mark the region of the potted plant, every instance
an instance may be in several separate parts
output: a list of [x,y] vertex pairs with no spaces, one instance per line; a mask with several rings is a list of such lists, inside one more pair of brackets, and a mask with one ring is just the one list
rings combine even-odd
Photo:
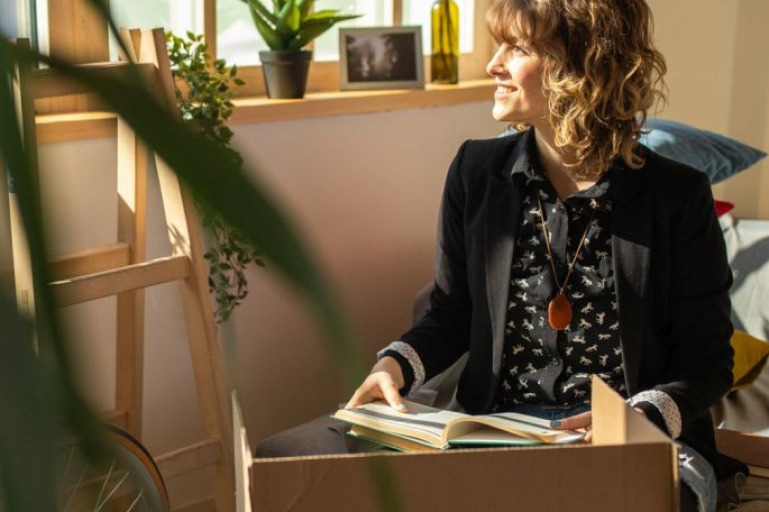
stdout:
[[[214,142],[229,155],[233,164],[241,167],[244,159],[231,146],[232,131],[226,124],[234,109],[232,101],[234,94],[233,86],[240,86],[245,83],[237,76],[237,66],[229,67],[224,59],[211,60],[203,35],[187,32],[186,38],[166,32],[167,48],[174,78],[176,99],[183,120],[190,123],[201,134]],[[205,257],[209,266],[209,289],[216,302],[215,316],[218,323],[228,320],[235,307],[239,305],[248,293],[246,270],[249,264],[264,265],[259,253],[241,234],[210,209],[204,208],[199,204],[202,221],[208,236]]]
[[358,14],[340,14],[340,10],[326,10],[312,11],[316,0],[272,0],[270,8],[264,5],[261,0],[241,0],[247,3],[256,28],[270,49],[270,51],[259,51],[268,97],[273,98],[302,98],[304,95],[312,52],[303,48],[339,22],[356,18],[362,16]]

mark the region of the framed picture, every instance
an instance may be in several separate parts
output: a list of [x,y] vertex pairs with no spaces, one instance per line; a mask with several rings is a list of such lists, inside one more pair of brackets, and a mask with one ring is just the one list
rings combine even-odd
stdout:
[[340,56],[340,90],[400,89],[423,88],[424,81],[421,27],[387,27],[339,28]]

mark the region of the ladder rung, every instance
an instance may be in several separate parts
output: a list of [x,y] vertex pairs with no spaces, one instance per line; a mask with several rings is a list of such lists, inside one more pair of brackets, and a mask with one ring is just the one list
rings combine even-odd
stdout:
[[155,285],[186,278],[190,273],[190,264],[187,256],[172,256],[152,260],[98,273],[57,281],[51,283],[56,303],[59,307],[85,302]]
[[[88,86],[67,78],[57,70],[47,69],[31,72],[28,90],[35,99],[87,93],[93,92]],[[128,83],[133,73],[128,64],[124,63],[102,63],[104,64],[84,65],[80,67],[95,71],[100,74]],[[150,63],[140,63],[135,65],[135,69],[145,80],[155,72],[155,66]]]
[[162,455],[156,458],[155,461],[159,468],[163,478],[167,480],[216,463],[221,459],[221,445],[220,440],[214,439],[207,439],[199,442]]
[[[87,274],[91,274],[128,265],[130,248],[128,244],[121,242],[115,244],[71,253],[57,257],[50,261],[48,269],[50,280],[55,281],[68,279]],[[0,283],[8,283],[8,287],[12,286],[14,274],[13,267],[0,268]]]
[[[36,130],[38,144],[46,144],[85,139],[102,138],[116,138],[117,115],[113,112],[103,111],[90,111],[88,112],[79,112],[55,114],[42,114],[36,116]],[[66,130],[59,129],[60,126],[66,126]]]
[[120,427],[126,430],[128,423],[128,412],[124,410],[117,410],[117,409],[102,413],[100,416],[103,421]]
[[129,253],[130,249],[128,243],[118,243],[110,245],[71,253],[54,258],[50,263],[49,268],[51,281],[57,281],[108,270],[124,266],[129,263]]

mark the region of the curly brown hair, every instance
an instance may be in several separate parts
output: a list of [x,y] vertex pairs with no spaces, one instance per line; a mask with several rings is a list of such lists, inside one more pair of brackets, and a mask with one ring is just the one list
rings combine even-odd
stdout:
[[[555,134],[555,143],[558,147],[573,149],[576,157],[574,172],[577,177],[593,177],[607,170],[615,158],[621,157],[630,168],[639,168],[643,163],[637,144],[649,110],[665,98],[665,59],[652,43],[653,22],[652,14],[645,0],[496,0],[487,13],[487,22],[492,36],[499,42],[518,44],[522,41],[533,47],[543,60],[543,86],[549,97],[550,122]],[[515,128],[527,129],[526,125]]]

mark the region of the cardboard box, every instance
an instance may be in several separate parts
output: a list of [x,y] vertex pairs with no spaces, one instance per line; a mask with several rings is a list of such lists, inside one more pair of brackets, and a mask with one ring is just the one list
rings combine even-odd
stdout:
[[[250,471],[252,509],[257,512],[290,511],[294,512],[399,510],[408,511],[472,512],[476,511],[673,512],[678,510],[678,473],[676,444],[655,427],[628,407],[623,400],[599,379],[593,378],[594,439],[592,445],[549,446],[522,448],[452,450],[441,453],[415,454],[384,453],[253,460]],[[389,509],[384,506],[381,495],[393,500]],[[376,475],[386,475],[378,485]]]
[[760,434],[744,432],[726,429],[715,429],[717,448],[719,452],[732,457],[749,465],[758,467],[769,468],[769,437]]

